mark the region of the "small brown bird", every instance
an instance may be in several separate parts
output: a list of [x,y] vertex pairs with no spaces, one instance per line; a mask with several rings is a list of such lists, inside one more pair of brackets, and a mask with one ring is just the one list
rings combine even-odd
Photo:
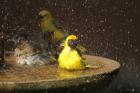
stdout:
[[47,62],[47,60],[45,58],[41,57],[41,55],[36,52],[38,51],[35,51],[33,47],[29,42],[29,41],[24,38],[25,39],[22,38],[17,45],[17,48],[16,46],[14,54],[16,58],[16,62],[19,64],[26,65],[40,65],[48,63]]

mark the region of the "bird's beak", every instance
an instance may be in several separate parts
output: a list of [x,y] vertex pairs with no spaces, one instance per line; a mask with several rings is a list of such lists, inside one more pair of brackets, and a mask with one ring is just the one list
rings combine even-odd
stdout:
[[70,40],[69,39],[68,44],[71,48],[76,48],[76,47],[78,43],[78,41],[76,40]]
[[39,15],[38,18],[39,20],[43,18],[43,16]]

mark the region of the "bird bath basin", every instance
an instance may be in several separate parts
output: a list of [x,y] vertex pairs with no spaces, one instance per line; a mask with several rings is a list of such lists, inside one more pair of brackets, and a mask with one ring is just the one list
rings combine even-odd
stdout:
[[101,65],[101,67],[100,68],[92,69],[88,69],[81,71],[66,71],[58,68],[57,65],[58,64],[53,65],[35,66],[34,67],[28,66],[22,66],[16,65],[14,59],[12,58],[8,58],[6,61],[6,67],[0,70],[0,91],[6,91],[15,92],[15,91],[20,93],[22,90],[22,93],[25,91],[35,91],[38,93],[39,91],[45,92],[50,92],[48,91],[55,93],[54,92],[58,93],[60,90],[60,93],[65,92],[71,92],[82,93],[81,91],[86,91],[90,92],[91,91],[93,93],[93,91],[98,93],[103,90],[104,87],[107,87],[113,78],[117,73],[119,71],[120,65],[118,62],[106,58],[95,56],[85,55],[86,60],[89,64],[94,65]]

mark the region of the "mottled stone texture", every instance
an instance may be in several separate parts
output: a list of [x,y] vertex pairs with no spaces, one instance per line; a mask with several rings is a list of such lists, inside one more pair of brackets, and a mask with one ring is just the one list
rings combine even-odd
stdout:
[[116,93],[121,93],[140,92],[140,63],[140,36],[139,32],[140,28],[139,24],[140,24],[139,20],[140,14],[140,0],[1,0],[0,3],[1,20],[0,22],[2,31],[5,31],[7,44],[5,48],[7,50],[6,54],[12,52],[15,46],[15,39],[18,33],[24,32],[28,34],[30,38],[35,41],[33,42],[39,48],[41,44],[39,44],[41,39],[40,30],[37,17],[38,12],[42,9],[48,9],[54,16],[57,22],[66,30],[77,35],[83,44],[89,49],[88,53],[96,55],[108,57],[114,59],[118,61],[122,64],[122,68],[116,80],[112,84],[109,90],[107,93],[116,91]]

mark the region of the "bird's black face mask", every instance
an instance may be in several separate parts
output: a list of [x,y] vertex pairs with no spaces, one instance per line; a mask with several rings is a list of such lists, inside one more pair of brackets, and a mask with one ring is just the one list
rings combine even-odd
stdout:
[[75,49],[78,43],[78,41],[76,40],[68,40],[68,45],[73,49]]
[[48,14],[44,14],[46,15],[39,15],[38,18],[40,20],[44,18],[48,18]]
[[43,16],[39,15],[38,18],[39,20],[43,18]]

